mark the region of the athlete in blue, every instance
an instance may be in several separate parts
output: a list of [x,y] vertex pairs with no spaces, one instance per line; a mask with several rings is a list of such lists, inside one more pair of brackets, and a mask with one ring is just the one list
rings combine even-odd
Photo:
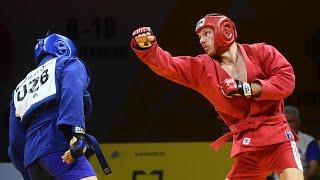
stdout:
[[319,166],[320,160],[320,152],[319,145],[314,137],[308,134],[301,131],[300,128],[302,122],[299,109],[295,106],[288,106],[285,106],[284,111],[287,120],[290,126],[295,133],[299,135],[299,139],[296,143],[300,154],[300,156],[304,171],[304,176],[305,180],[307,180],[320,179],[320,164]]
[[17,85],[12,95],[10,115],[9,152],[10,157],[17,169],[23,174],[25,179],[30,178],[34,180],[42,179],[73,180],[83,179],[88,180],[92,180],[97,179],[94,171],[84,154],[88,146],[84,138],[85,130],[85,119],[91,112],[92,105],[90,94],[88,91],[90,80],[89,70],[83,61],[76,57],[77,51],[75,44],[67,37],[57,34],[50,34],[39,40],[35,48],[35,57],[37,68],[28,73],[26,77]]

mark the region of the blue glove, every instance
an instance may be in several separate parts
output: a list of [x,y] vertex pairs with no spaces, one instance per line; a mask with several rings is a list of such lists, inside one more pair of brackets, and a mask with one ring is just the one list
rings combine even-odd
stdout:
[[70,150],[72,158],[75,159],[76,159],[85,154],[88,147],[86,142],[85,139],[84,134],[75,134],[74,136],[77,140],[71,145],[69,150]]

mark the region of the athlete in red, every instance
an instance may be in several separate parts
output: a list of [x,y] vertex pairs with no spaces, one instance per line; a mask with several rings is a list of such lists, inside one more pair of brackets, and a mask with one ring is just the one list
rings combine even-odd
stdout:
[[209,14],[198,21],[195,31],[199,37],[199,41],[206,53],[195,57],[187,56],[173,56],[168,52],[159,47],[150,27],[143,27],[134,31],[131,43],[132,48],[139,58],[157,74],[177,83],[193,89],[200,93],[210,101],[231,131],[212,143],[212,148],[216,150],[220,148],[223,143],[233,137],[233,143],[231,154],[235,161],[226,179],[265,179],[267,175],[274,171],[280,174],[280,179],[291,180],[298,180],[303,179],[303,172],[299,155],[295,143],[295,137],[286,121],[283,111],[284,107],[284,99],[292,93],[295,85],[295,77],[292,67],[281,53],[274,47],[265,43],[249,44],[239,44],[235,42],[237,37],[236,28],[232,20],[221,14]]

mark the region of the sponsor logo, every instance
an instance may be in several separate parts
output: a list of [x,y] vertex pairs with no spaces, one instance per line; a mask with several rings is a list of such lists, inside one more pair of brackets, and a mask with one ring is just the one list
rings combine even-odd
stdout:
[[84,134],[85,134],[85,130],[81,127],[75,126],[75,130],[74,128],[75,133]]
[[293,135],[291,131],[286,131],[285,134],[287,139],[293,140]]
[[242,143],[245,145],[249,145],[251,140],[251,138],[248,138],[246,137],[244,138]]

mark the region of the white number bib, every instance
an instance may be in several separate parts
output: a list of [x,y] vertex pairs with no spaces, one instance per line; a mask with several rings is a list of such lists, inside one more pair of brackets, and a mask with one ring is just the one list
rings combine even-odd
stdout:
[[48,61],[43,65],[38,67],[29,73],[17,86],[14,92],[14,103],[16,110],[16,117],[20,117],[22,119],[27,110],[34,104],[52,95],[56,94],[56,83],[55,85],[56,77],[55,78],[56,61],[57,57]]

